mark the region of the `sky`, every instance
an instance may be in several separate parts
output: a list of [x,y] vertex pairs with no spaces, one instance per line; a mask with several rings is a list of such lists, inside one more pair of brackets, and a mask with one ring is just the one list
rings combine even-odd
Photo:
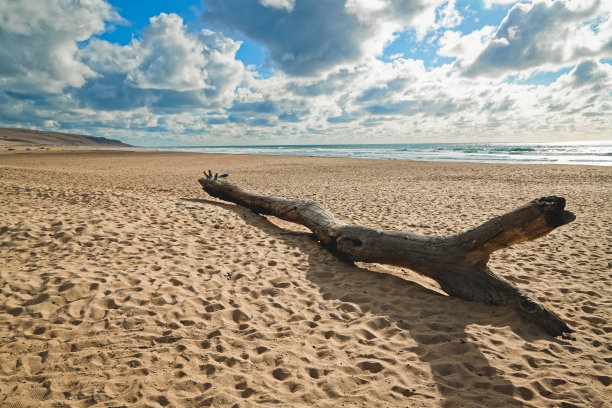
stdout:
[[539,0],[518,2],[509,0],[176,0],[170,1],[96,0],[1,0],[0,5],[0,127],[20,127],[109,137],[140,146],[465,142],[534,142],[590,140],[612,140],[612,2],[608,0]]

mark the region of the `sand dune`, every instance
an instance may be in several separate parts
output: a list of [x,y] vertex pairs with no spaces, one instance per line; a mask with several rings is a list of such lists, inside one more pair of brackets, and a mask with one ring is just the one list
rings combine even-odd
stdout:
[[0,128],[0,147],[5,147],[6,149],[23,148],[30,148],[35,147],[39,148],[50,147],[93,147],[97,148],[106,147],[118,148],[119,147],[129,147],[131,146],[118,140],[92,136],[65,133],[42,131],[19,128]]
[[[612,169],[601,167],[414,163],[393,161],[124,152],[43,152],[0,155],[0,405],[4,407],[67,406],[362,407],[607,407],[612,399],[611,339]],[[579,219],[546,237],[495,254],[491,267],[532,292],[576,330],[575,340],[554,339],[507,309],[446,297],[434,283],[407,270],[378,265],[353,265],[337,259],[305,235],[289,233],[303,228],[206,197],[196,181],[203,169],[231,170],[233,182],[263,193],[320,201],[340,218],[350,222],[430,234],[447,234],[462,231],[534,198],[551,194],[564,195]]]

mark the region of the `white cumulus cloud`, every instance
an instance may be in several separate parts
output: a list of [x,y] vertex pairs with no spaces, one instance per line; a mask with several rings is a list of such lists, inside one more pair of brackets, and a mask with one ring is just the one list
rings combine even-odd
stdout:
[[[610,8],[606,10],[601,1],[597,0],[582,2],[538,0],[531,4],[520,3],[512,7],[493,35],[486,39],[481,47],[472,47],[472,52],[478,49],[478,55],[474,58],[465,58],[465,53],[457,52],[459,65],[468,76],[501,76],[526,70],[539,69],[551,70],[569,64],[574,64],[586,57],[612,57],[612,29]],[[465,49],[465,44],[474,33],[454,39],[455,50]],[[447,41],[442,44],[442,55],[453,56],[452,41]]]
[[96,73],[96,77],[88,81],[77,93],[83,103],[100,108],[130,109],[143,106],[156,107],[160,109],[179,109],[194,108],[229,102],[233,96],[234,90],[247,74],[242,63],[234,58],[241,43],[204,28],[198,32],[189,32],[178,14],[162,14],[150,19],[150,25],[145,28],[141,39],[136,39],[124,46],[94,39],[81,52],[82,59]]
[[463,18],[457,9],[455,0],[450,0],[445,4],[439,8],[438,13],[437,25],[441,27],[446,27],[450,28],[459,25],[462,21]]
[[45,0],[33,1],[5,0],[0,2],[0,78],[0,89],[26,93],[37,92],[59,93],[67,86],[77,87],[84,84],[87,79],[96,76],[95,72],[80,60],[77,42],[88,40],[93,34],[102,32],[105,28],[105,22],[121,22],[120,17],[105,0]]
[[[211,88],[222,85],[219,81],[229,80],[241,71],[242,64],[233,58],[241,43],[221,36],[209,30],[203,30],[197,35],[191,34],[186,31],[181,18],[175,14],[162,14],[151,19],[150,26],[144,31],[142,40],[133,43],[133,51],[138,54],[139,62],[137,67],[128,73],[127,79],[133,82],[136,87],[148,89],[170,89],[178,91],[182,91]],[[220,79],[218,73],[222,74]]]
[[127,78],[140,88],[159,89],[173,89],[180,91],[207,88],[208,73],[206,68],[207,60],[205,53],[205,45],[194,36],[187,34],[183,26],[183,21],[178,15],[163,13],[150,19],[150,26],[144,31],[142,40],[134,43],[134,50],[139,54],[140,60],[138,66],[129,72]]

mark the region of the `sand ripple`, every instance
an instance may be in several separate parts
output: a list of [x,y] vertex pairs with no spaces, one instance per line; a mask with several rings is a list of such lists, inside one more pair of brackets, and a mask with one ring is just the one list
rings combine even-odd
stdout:
[[[202,166],[188,155],[182,168],[180,155],[157,157],[153,163],[132,156],[133,173],[120,166],[108,171],[82,162],[78,154],[70,164],[42,161],[25,165],[3,158],[0,184],[0,405],[4,407],[50,406],[169,406],[466,407],[502,406],[603,407],[611,400],[611,247],[610,206],[612,179],[610,169],[542,167],[538,174],[527,167],[466,165],[463,178],[452,179],[461,166],[363,161],[266,158],[265,167],[255,159],[211,158],[221,164],[231,162],[233,174],[242,174],[248,187],[264,192],[322,201],[344,220],[429,233],[454,233],[511,207],[561,184],[579,220],[547,238],[505,251],[494,257],[492,267],[535,294],[576,329],[576,341],[553,339],[509,310],[446,297],[435,284],[406,270],[377,265],[351,265],[334,257],[305,235],[282,233],[301,228],[263,217],[239,207],[207,199],[182,181],[193,168]],[[261,176],[269,169],[283,169],[273,183]],[[392,174],[382,182],[364,174]],[[548,182],[538,181],[545,169]],[[497,197],[512,197],[500,203]]]

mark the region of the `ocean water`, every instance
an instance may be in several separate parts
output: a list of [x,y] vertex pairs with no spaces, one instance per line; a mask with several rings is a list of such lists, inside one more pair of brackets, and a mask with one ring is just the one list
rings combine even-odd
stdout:
[[218,146],[158,147],[159,150],[212,153],[266,155],[336,157],[430,161],[453,162],[521,163],[544,164],[571,164],[612,166],[612,140],[608,141],[549,143],[453,143],[391,144],[301,145],[233,146]]

